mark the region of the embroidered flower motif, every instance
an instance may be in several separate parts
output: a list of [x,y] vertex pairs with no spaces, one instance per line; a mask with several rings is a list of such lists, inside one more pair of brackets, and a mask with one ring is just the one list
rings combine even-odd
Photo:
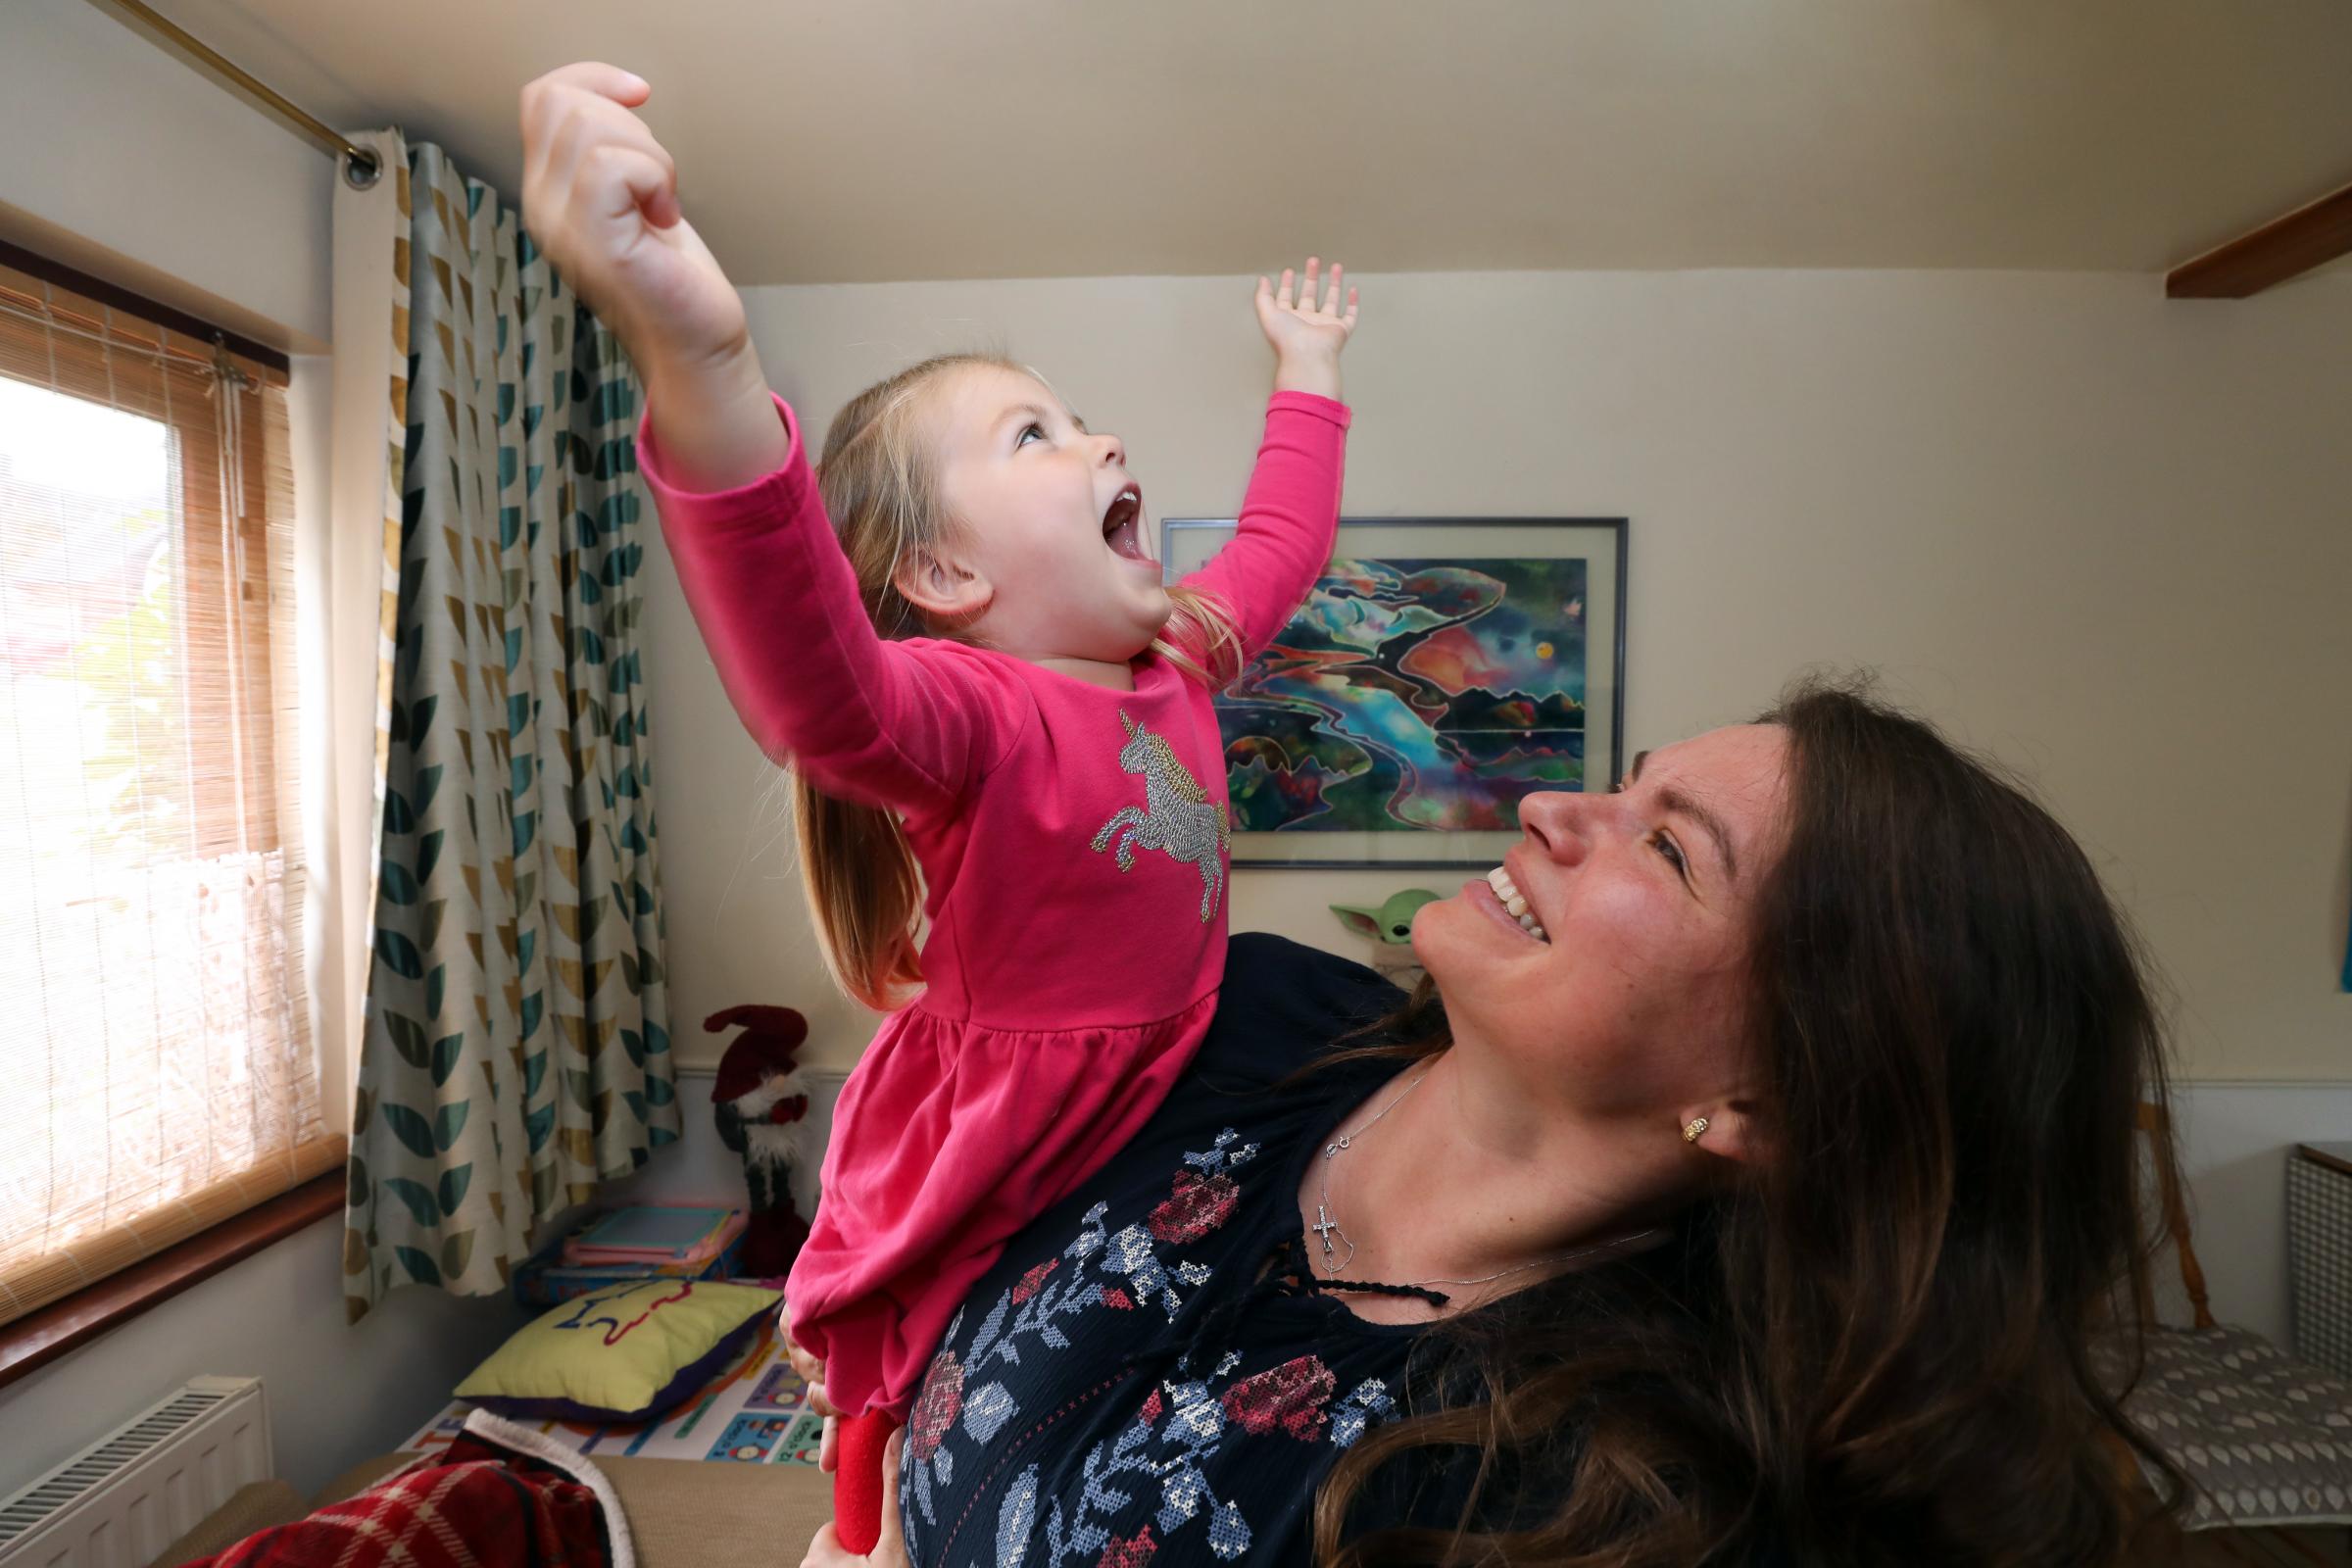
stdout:
[[1164,1408],[1163,1398],[1159,1390],[1155,1387],[1139,1412],[1139,1420],[1142,1425],[1149,1427],[1157,1421]]
[[1120,1310],[1134,1310],[1135,1302],[1122,1288],[1111,1287],[1103,1287],[1099,1290],[1102,1304]]
[[1112,1537],[1099,1560],[1096,1568],[1142,1568],[1151,1561],[1157,1548],[1148,1525],[1134,1537],[1126,1539]]
[[1337,1447],[1350,1447],[1369,1428],[1394,1412],[1395,1403],[1385,1384],[1375,1378],[1366,1378],[1333,1410],[1331,1440]]
[[906,1424],[906,1451],[917,1462],[928,1459],[941,1446],[962,1409],[963,1370],[951,1351],[942,1351],[936,1356],[923,1381],[919,1396]]
[[1103,1252],[1103,1267],[1112,1272],[1132,1276],[1142,1275],[1164,1276],[1165,1270],[1153,1250],[1147,1230],[1143,1226],[1127,1225],[1110,1237]]
[[1212,1552],[1221,1560],[1230,1561],[1241,1557],[1249,1548],[1252,1540],[1252,1534],[1237,1505],[1229,1501],[1219,1505],[1210,1523],[1209,1532]]
[[1020,1568],[1036,1531],[1038,1503],[1039,1467],[1033,1464],[1017,1477],[1008,1489],[1000,1510],[996,1542],[997,1549],[996,1568]]
[[1036,1265],[1022,1275],[1011,1290],[1011,1301],[1016,1304],[1024,1303],[1034,1297],[1050,1275],[1058,1267],[1059,1259],[1054,1258]]
[[1238,1202],[1238,1184],[1222,1173],[1203,1178],[1194,1170],[1182,1170],[1175,1175],[1171,1197],[1153,1208],[1148,1218],[1152,1235],[1162,1243],[1191,1243],[1222,1224],[1231,1216]]
[[[1207,1381],[1190,1381],[1167,1385],[1174,1408],[1168,1436],[1197,1450],[1204,1450],[1218,1443],[1225,1429],[1226,1419],[1220,1400],[1210,1392]],[[1220,1377],[1231,1368],[1229,1364],[1221,1364],[1216,1373]],[[1227,1363],[1239,1355],[1228,1351]]]
[[1225,1412],[1251,1434],[1264,1435],[1277,1427],[1301,1442],[1319,1441],[1328,1422],[1325,1407],[1336,1391],[1335,1375],[1314,1355],[1301,1356],[1238,1383],[1225,1392],[1222,1401]]
[[964,1433],[977,1443],[984,1446],[990,1443],[1008,1420],[1018,1413],[1017,1402],[1003,1383],[992,1382],[967,1392],[962,1401],[961,1424]]

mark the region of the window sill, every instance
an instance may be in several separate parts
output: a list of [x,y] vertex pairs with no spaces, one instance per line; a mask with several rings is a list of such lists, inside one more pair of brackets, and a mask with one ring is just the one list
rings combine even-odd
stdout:
[[25,1376],[271,1244],[343,1207],[346,1176],[338,1167],[49,1305],[0,1327],[0,1388]]

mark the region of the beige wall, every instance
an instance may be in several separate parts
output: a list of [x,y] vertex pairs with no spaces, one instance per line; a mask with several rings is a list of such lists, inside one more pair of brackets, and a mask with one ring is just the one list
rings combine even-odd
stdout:
[[[2179,987],[2183,1065],[2201,1078],[2352,1081],[2352,998],[2337,993],[2352,869],[2352,276],[2325,276],[2244,305],[2169,304],[2150,276],[1929,272],[1373,275],[1348,370],[1356,416],[1348,485],[1348,514],[1624,514],[1632,517],[1628,740],[1646,747],[1749,713],[1803,665],[1873,663],[1893,693],[2023,771],[2081,836]],[[753,289],[752,320],[772,377],[818,428],[857,387],[916,356],[950,346],[999,345],[1042,368],[1093,424],[1124,435],[1155,516],[1230,513],[1247,477],[1267,369],[1243,279],[1115,279]],[[808,945],[784,817],[703,656],[663,561],[648,614],[665,892],[683,1050],[697,1058],[700,1015],[735,1001],[784,1001],[812,1014],[822,1060],[848,1062],[871,1025],[829,995]],[[1409,873],[1257,873],[1236,876],[1233,922],[1345,948],[1324,904],[1372,898],[1416,879]]]
[[6,0],[0,18],[0,235],[284,349],[317,350],[329,339],[328,194],[337,175],[326,156],[85,0]]

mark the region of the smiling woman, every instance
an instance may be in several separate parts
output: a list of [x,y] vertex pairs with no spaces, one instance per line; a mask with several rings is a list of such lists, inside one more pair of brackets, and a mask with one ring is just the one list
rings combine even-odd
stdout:
[[[1327,1551],[1386,1477],[1477,1442],[1509,1477],[1563,1442],[1577,1459],[1552,1495],[1475,1500],[1454,1521],[1520,1562],[1606,1546],[1598,1561],[1686,1561],[1773,1536],[1803,1560],[1870,1560],[1898,1547],[1926,1560],[2112,1562],[2146,1509],[2112,1455],[2137,1451],[2156,1477],[2173,1478],[2082,1368],[2112,1287],[2141,1277],[2130,1145],[2136,1102],[2163,1096],[2162,1052],[2132,945],[2077,846],[2037,806],[1920,724],[1844,688],[1800,688],[1757,724],[1716,731],[1640,758],[1620,795],[1533,801],[1503,875],[1552,940],[1532,942],[1488,882],[1472,884],[1460,912],[1426,909],[1414,932],[1432,982],[1392,1026],[1435,1059],[1352,1200],[1391,1219],[1370,1267],[1470,1266],[1640,1223],[1672,1223],[1686,1257],[1676,1298],[1594,1319],[1572,1301],[1454,1320],[1438,1382],[1482,1395],[1492,1419],[1437,1411],[1382,1428],[1341,1463],[1318,1510]],[[1410,1537],[1393,1535],[1350,1560],[1381,1561]],[[2011,1501],[1998,1517],[1974,1506],[1985,1494]]]

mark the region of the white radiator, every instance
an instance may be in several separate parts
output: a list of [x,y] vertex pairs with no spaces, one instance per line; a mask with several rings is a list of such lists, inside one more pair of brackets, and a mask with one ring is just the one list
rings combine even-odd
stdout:
[[270,1478],[271,1452],[262,1383],[257,1379],[200,1377],[0,1504],[0,1568],[145,1568],[165,1548],[249,1483]]

